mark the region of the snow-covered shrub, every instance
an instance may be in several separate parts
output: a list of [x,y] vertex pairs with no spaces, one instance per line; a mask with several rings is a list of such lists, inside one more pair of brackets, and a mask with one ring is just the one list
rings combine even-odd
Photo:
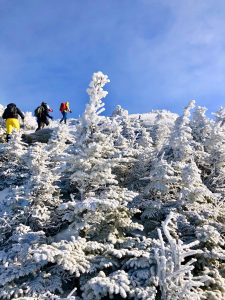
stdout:
[[29,130],[33,130],[37,128],[37,123],[36,119],[32,114],[31,112],[27,112],[25,113],[24,114],[25,118],[24,119],[24,123],[25,129]]
[[[99,115],[104,111],[103,98],[108,94],[103,88],[110,80],[101,71],[93,74],[88,90],[90,98],[83,115],[77,120],[72,120],[66,125],[51,122],[51,137],[44,143],[35,143],[28,145],[21,141],[21,134],[36,128],[35,121],[30,112],[25,114],[25,128],[13,135],[9,143],[0,144],[0,299],[27,299],[46,300],[52,299],[89,300],[103,299],[164,300],[225,299],[225,280],[224,271],[225,249],[224,237],[225,227],[225,185],[224,144],[225,138],[224,109],[220,109],[216,114],[215,122],[205,116],[205,108],[197,107],[191,117],[191,110],[194,106],[194,101],[190,102],[181,117],[166,111],[156,111],[147,114],[131,115],[118,105],[110,118]],[[5,131],[5,126],[3,122],[0,131]],[[0,112],[5,108],[0,105]]]
[[209,280],[208,276],[193,276],[194,263],[198,260],[192,257],[203,252],[199,249],[195,250],[191,249],[200,243],[196,241],[189,244],[183,244],[182,240],[177,240],[171,235],[170,228],[170,224],[176,216],[171,213],[162,224],[163,230],[168,242],[166,245],[164,241],[161,230],[158,229],[159,240],[156,244],[156,248],[154,248],[155,258],[157,263],[156,280],[160,288],[162,300],[170,300],[201,299],[203,295],[203,291],[199,288],[203,286],[205,281]]

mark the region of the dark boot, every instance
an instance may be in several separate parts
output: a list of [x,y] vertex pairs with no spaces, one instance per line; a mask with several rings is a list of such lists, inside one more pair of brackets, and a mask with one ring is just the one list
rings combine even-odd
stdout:
[[10,138],[11,140],[11,135],[9,134],[7,134],[6,137],[6,142],[9,142]]

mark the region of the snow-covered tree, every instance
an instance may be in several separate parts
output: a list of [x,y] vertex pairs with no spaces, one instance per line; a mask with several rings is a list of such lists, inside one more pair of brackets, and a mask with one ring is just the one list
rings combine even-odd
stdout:
[[[100,116],[104,109],[103,99],[107,94],[104,87],[109,81],[107,76],[100,72],[94,74],[88,89],[90,100],[81,118],[72,120],[66,126],[54,121],[51,125],[50,133],[46,141],[27,144],[21,141],[21,133],[29,134],[31,129],[26,126],[7,143],[0,144],[0,299],[41,300],[57,299],[84,300],[126,299],[137,300],[173,300],[212,299],[223,300],[225,296],[225,280],[224,271],[225,249],[224,234],[225,230],[224,171],[224,111],[222,107],[216,114],[215,122],[205,116],[205,108],[197,107],[191,117],[190,112],[194,105],[192,100],[181,116],[164,111],[157,111],[146,114],[132,115],[118,105],[111,117]],[[28,112],[25,119],[33,118]],[[0,131],[6,129],[3,122]]]
[[171,159],[174,160],[184,161],[191,158],[193,154],[193,143],[194,145],[190,123],[190,110],[194,108],[195,104],[195,100],[192,100],[184,110],[183,115],[177,118],[169,140],[169,147],[172,151],[171,155]]
[[212,120],[209,119],[205,114],[207,110],[205,107],[197,106],[194,110],[192,116],[192,118],[190,122],[190,126],[192,130],[192,134],[195,141],[203,145],[204,146],[211,133],[212,127]]
[[183,168],[181,176],[182,178],[182,187],[181,192],[182,198],[184,202],[190,208],[190,205],[194,204],[192,209],[196,209],[195,208],[196,203],[207,203],[212,202],[214,201],[214,197],[212,192],[203,184],[201,177],[201,172],[198,168],[195,162],[192,160],[191,162],[187,163],[187,165]]
[[202,249],[194,250],[192,248],[199,244],[199,241],[195,241],[189,244],[184,244],[180,239],[176,240],[172,235],[170,231],[170,224],[176,216],[171,213],[167,216],[166,220],[162,223],[163,231],[168,242],[166,245],[164,241],[161,230],[158,229],[159,240],[156,247],[154,248],[155,258],[157,262],[157,271],[156,276],[159,287],[160,287],[161,295],[160,299],[165,300],[177,300],[194,299],[199,300],[203,298],[204,292],[199,288],[205,285],[203,284],[210,279],[208,276],[194,276],[192,271],[194,270],[194,263],[198,260],[192,257],[202,253]]
[[14,226],[15,226],[24,220],[23,206],[26,201],[24,197],[26,183],[29,179],[30,173],[30,169],[26,162],[26,158],[27,146],[21,140],[21,135],[18,133],[13,135],[9,143],[2,144],[0,148],[0,177],[1,181],[0,188],[0,224],[1,228],[0,235],[0,243],[4,243],[7,236],[11,234]]
[[33,130],[37,128],[37,122],[35,117],[31,115],[33,114],[31,112],[27,112],[25,113],[24,114],[24,125],[26,130]]
[[112,165],[112,158],[115,151],[113,144],[113,139],[111,134],[107,131],[107,127],[110,126],[110,120],[108,126],[106,122],[101,122],[102,118],[98,115],[104,110],[104,104],[102,100],[107,94],[107,92],[103,90],[104,85],[109,81],[107,76],[100,72],[92,74],[94,75],[87,91],[90,97],[90,101],[87,105],[84,114],[80,119],[75,134],[75,143],[73,146],[75,151],[68,169],[71,174],[71,184],[73,184],[75,190],[79,191],[80,199],[84,199],[87,195],[92,196],[104,189],[107,185],[116,184],[117,182],[111,171]]
[[174,125],[174,123],[171,124],[171,117],[167,117],[169,116],[163,111],[157,111],[157,113],[154,124],[153,129],[153,141],[155,145],[157,153],[163,151],[162,147],[164,147],[168,144],[169,138],[171,134],[171,130],[173,129]]

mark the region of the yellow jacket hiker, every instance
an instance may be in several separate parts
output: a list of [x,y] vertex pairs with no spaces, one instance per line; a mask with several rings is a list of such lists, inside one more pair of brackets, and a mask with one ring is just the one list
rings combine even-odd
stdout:
[[8,142],[12,133],[13,129],[19,130],[20,128],[20,124],[18,118],[19,115],[22,119],[24,122],[24,115],[19,108],[16,107],[16,104],[12,103],[9,103],[3,113],[2,118],[5,119],[6,119],[6,132],[7,136],[6,138],[7,142]]

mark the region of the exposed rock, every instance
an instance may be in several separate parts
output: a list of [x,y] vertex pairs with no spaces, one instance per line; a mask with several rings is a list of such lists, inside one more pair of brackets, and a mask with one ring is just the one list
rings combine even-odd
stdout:
[[45,128],[40,130],[39,130],[35,132],[28,134],[23,134],[22,137],[23,141],[29,144],[32,144],[36,142],[45,143],[47,143],[51,137],[51,135],[53,131],[53,129],[49,128]]

